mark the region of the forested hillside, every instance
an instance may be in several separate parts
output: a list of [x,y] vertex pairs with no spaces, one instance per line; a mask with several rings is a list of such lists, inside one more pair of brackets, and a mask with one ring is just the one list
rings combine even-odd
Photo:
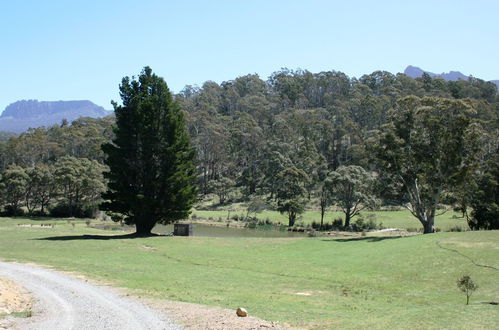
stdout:
[[[473,161],[475,174],[492,173],[498,152],[499,100],[496,84],[478,79],[447,81],[427,75],[416,79],[403,75],[379,71],[357,78],[350,78],[343,73],[334,71],[317,73],[284,69],[274,73],[266,81],[255,75],[248,75],[218,84],[209,80],[200,87],[187,85],[176,97],[187,115],[189,132],[197,153],[198,182],[200,197],[210,193],[218,195],[221,203],[258,196],[275,203],[290,185],[299,185],[307,207],[313,199],[320,199],[323,184],[330,173],[342,166],[357,165],[376,177],[374,191],[378,204],[400,204],[408,201],[402,190],[387,179],[375,156],[380,139],[392,116],[402,110],[399,101],[408,96],[422,98],[421,104],[442,104],[451,100],[463,100],[467,108],[472,109],[468,113],[479,137],[479,151]],[[4,174],[4,205],[12,205],[12,201],[6,200],[5,183],[6,173],[16,165],[25,170],[45,164],[49,167],[54,166],[64,157],[85,158],[102,164],[104,156],[99,146],[112,138],[112,116],[101,119],[79,119],[70,124],[32,130],[0,143],[0,169]],[[443,196],[442,202],[468,201],[471,197],[454,193]],[[59,187],[49,205],[61,204],[64,188]],[[86,201],[84,197],[75,208],[82,207]],[[24,185],[29,188],[30,180],[27,174]],[[88,198],[94,204],[98,203],[96,198]],[[27,203],[20,197],[19,206]]]

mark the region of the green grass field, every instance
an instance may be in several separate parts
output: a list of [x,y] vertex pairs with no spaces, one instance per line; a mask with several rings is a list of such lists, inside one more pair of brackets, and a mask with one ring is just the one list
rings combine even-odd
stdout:
[[[362,216],[366,217],[371,214],[375,215],[375,219],[378,224],[382,223],[383,227],[388,228],[394,228],[411,229],[415,231],[422,228],[420,222],[407,210],[401,211],[386,211],[362,212]],[[465,219],[456,212],[449,211],[435,218],[435,227],[445,232],[457,227],[464,229],[469,228]],[[211,219],[217,220],[221,218],[225,220],[229,214],[227,210],[193,210],[192,215],[198,218]],[[255,215],[258,218],[263,220],[268,219],[275,223],[279,222],[284,224],[288,224],[287,216],[275,211],[269,211],[267,210]],[[320,222],[320,211],[308,211],[305,212],[297,222],[307,224],[313,221]],[[327,212],[324,221],[330,223],[337,218],[344,218],[344,214],[340,212]],[[236,210],[230,212],[230,218],[234,215],[246,215],[244,209]],[[353,221],[357,220],[354,217]]]
[[[357,239],[303,238],[236,238],[170,237],[97,239],[82,235],[116,235],[116,233],[87,228],[82,220],[73,226],[65,221],[0,218],[0,259],[7,261],[33,262],[68,271],[74,271],[96,279],[134,290],[137,294],[182,301],[221,306],[233,309],[243,305],[253,315],[269,320],[283,321],[297,327],[314,328],[405,328],[410,329],[445,328],[459,329],[482,328],[499,328],[499,306],[476,303],[484,301],[499,301],[499,231],[437,233],[399,238],[366,237]],[[456,279],[464,274],[470,274],[479,286],[469,306],[465,306],[465,297],[456,287]],[[491,266],[497,269],[475,266],[465,255],[479,264]],[[54,228],[38,227],[42,223],[57,223]],[[35,226],[17,226],[22,223]]]

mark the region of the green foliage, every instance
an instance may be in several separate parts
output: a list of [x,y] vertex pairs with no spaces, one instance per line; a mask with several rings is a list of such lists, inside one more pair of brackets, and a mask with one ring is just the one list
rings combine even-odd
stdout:
[[54,165],[54,181],[60,191],[60,204],[58,209],[67,209],[68,214],[65,216],[81,216],[84,212],[84,208],[90,205],[98,204],[101,200],[101,195],[106,189],[103,176],[104,166],[93,160],[94,161],[83,158],[63,157]]
[[382,229],[382,226],[377,224],[374,214],[370,214],[366,220],[363,216],[359,216],[356,221],[352,223],[351,228],[352,231],[361,232],[372,230]]
[[145,67],[137,79],[123,78],[120,90],[123,106],[114,103],[116,118],[115,138],[112,143],[104,144],[103,149],[107,156],[106,163],[110,169],[106,174],[109,189],[103,196],[106,201],[101,205],[102,209],[123,214],[127,224],[134,224],[139,235],[149,235],[156,223],[168,223],[187,218],[196,197],[196,189],[193,185],[195,177],[195,168],[193,164],[194,151],[191,147],[183,114],[177,102],[175,102],[164,80],[154,74],[149,67]]
[[456,190],[459,186],[471,173],[474,168],[473,161],[478,151],[476,147],[476,137],[472,117],[474,113],[472,101],[466,101],[429,97],[419,98],[412,96],[398,100],[398,107],[391,112],[390,121],[383,129],[375,151],[378,161],[378,168],[402,186],[409,203],[411,212],[420,221],[424,228],[424,233],[430,233],[434,231],[434,221],[437,206],[444,191]]
[[252,198],[248,204],[246,214],[246,215],[247,220],[251,215],[252,214],[260,213],[269,207],[269,205],[263,200],[259,198]]
[[478,290],[478,285],[476,285],[469,275],[463,275],[462,277],[457,280],[457,286],[461,292],[462,291],[466,296],[466,305],[470,304],[469,303],[469,300],[474,291]]
[[497,152],[488,162],[485,172],[476,178],[476,184],[474,187],[470,200],[470,205],[472,208],[471,217],[468,221],[470,228],[475,230],[482,229],[490,230],[495,229],[499,229],[499,155]]
[[0,179],[0,188],[1,198],[7,205],[6,211],[13,216],[20,215],[21,213],[20,206],[25,197],[28,185],[29,177],[26,172],[22,167],[15,165],[11,165],[4,171]]
[[[385,205],[410,205],[414,191],[419,191],[421,211],[416,211],[427,232],[432,231],[434,198],[444,203],[460,204],[461,212],[473,209],[470,219],[473,223],[484,222],[479,228],[494,228],[489,224],[495,216],[492,200],[479,204],[482,184],[476,181],[489,171],[488,160],[497,149],[499,99],[495,85],[475,78],[465,81],[449,82],[426,75],[413,79],[404,75],[378,71],[353,79],[338,71],[316,72],[283,69],[272,74],[266,82],[256,75],[246,75],[221,83],[207,81],[200,87],[187,86],[164,105],[183,108],[184,122],[196,153],[194,161],[196,185],[203,197],[214,192],[223,205],[245,201],[256,196],[264,196],[274,201],[281,182],[280,173],[287,168],[294,167],[306,173],[308,178],[303,187],[306,191],[302,200],[306,208],[321,208],[323,220],[331,203],[329,192],[325,188],[325,174],[344,166],[357,165],[372,172],[376,179],[375,194]],[[101,144],[112,144],[114,116],[100,119],[83,118],[45,128],[31,129],[17,136],[0,134],[0,174],[11,165],[21,166],[26,172],[42,164],[51,167],[64,156],[94,160],[103,164],[105,156]],[[140,116],[145,115],[150,122],[142,127],[154,127],[163,122],[146,109],[153,108],[154,100],[165,99],[158,83],[150,93],[143,89],[139,80],[128,79],[123,86],[122,95],[130,105],[140,105]],[[55,194],[43,203],[35,198],[43,185],[30,187],[28,183],[28,193],[18,208],[44,213],[48,207],[63,202]],[[141,144],[158,145],[149,134],[145,139],[129,144],[130,155],[138,151]],[[392,160],[405,169],[398,175],[393,171]],[[374,164],[375,154],[382,154],[386,159]],[[382,139],[384,148],[370,148]],[[127,118],[132,122],[138,118],[129,112]],[[485,184],[487,192],[484,196],[489,197],[491,185]],[[480,156],[474,159],[476,149],[481,149]],[[4,199],[2,206],[10,205]],[[438,186],[442,191],[433,191]],[[122,114],[118,121],[127,116]]]
[[[25,204],[30,214],[33,214],[35,209],[40,208],[39,215],[44,215],[47,207],[56,196],[58,188],[56,180],[54,178],[54,171],[53,166],[46,165],[42,163],[38,163],[34,167],[26,169],[26,172],[29,178],[25,199]],[[98,176],[97,179],[101,179],[103,178]],[[102,185],[99,181],[98,185]]]
[[229,195],[235,184],[235,182],[229,178],[227,177],[222,177],[218,179],[211,182],[211,189],[209,189],[219,197],[219,204],[224,204],[229,196]]
[[349,228],[351,219],[360,213],[360,211],[368,207],[372,207],[375,203],[375,199],[373,193],[373,176],[360,166],[350,165],[352,166],[342,166],[330,174],[326,182],[326,186],[330,193],[333,202],[337,204],[345,215],[345,222],[344,227]]
[[9,139],[14,138],[18,135],[17,134],[12,132],[0,131],[0,142],[8,141]]
[[307,174],[303,171],[295,167],[288,167],[280,172],[278,175],[279,179],[279,185],[276,192],[277,210],[281,213],[287,213],[288,217],[288,226],[292,227],[294,224],[298,215],[304,212],[305,208],[305,201],[306,191],[305,186],[308,180]]

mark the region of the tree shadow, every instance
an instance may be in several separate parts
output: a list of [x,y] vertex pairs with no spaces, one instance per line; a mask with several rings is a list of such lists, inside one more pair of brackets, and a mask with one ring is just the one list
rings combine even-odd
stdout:
[[135,233],[129,233],[131,234],[111,235],[79,235],[57,236],[48,237],[40,238],[35,239],[37,240],[60,241],[86,240],[105,240],[128,239],[142,238],[155,237],[167,237],[168,235],[153,234],[149,235],[138,235]]
[[359,241],[374,242],[380,242],[380,241],[396,239],[407,237],[408,236],[381,236],[377,237],[365,237],[345,238],[340,238],[324,239],[321,241],[330,242],[337,242],[342,243]]

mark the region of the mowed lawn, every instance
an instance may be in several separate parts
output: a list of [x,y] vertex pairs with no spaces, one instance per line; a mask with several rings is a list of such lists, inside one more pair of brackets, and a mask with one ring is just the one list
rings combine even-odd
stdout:
[[[247,308],[250,314],[269,320],[281,321],[297,327],[312,328],[400,328],[415,329],[438,328],[460,329],[481,328],[499,328],[499,306],[476,302],[499,301],[499,231],[463,232],[452,232],[396,238],[367,237],[355,239],[304,238],[233,238],[173,237],[94,239],[82,235],[114,235],[118,233],[87,228],[82,221],[74,226],[59,220],[54,228],[37,227],[40,223],[57,223],[53,221],[0,218],[0,259],[7,261],[33,262],[53,266],[57,269],[76,272],[123,287],[134,290],[137,294],[182,301],[221,306],[234,309],[240,306]],[[479,287],[469,306],[465,306],[465,297],[456,287],[456,280],[464,274],[470,274]],[[476,266],[463,254],[479,264],[491,267]],[[22,223],[35,225],[31,227],[17,226]]]
[[[421,223],[407,210],[399,211],[369,211],[361,212],[362,216],[367,219],[369,215],[374,215],[376,223],[381,224],[386,228],[397,228],[417,230],[422,228]],[[448,231],[456,228],[469,229],[467,223],[460,213],[449,211],[436,217],[435,222],[435,227],[442,231]],[[244,217],[247,213],[243,210],[229,212],[225,210],[193,210],[192,215],[198,218],[218,220],[226,220],[228,215],[240,215]],[[264,211],[253,215],[262,220],[268,219],[275,223],[279,222],[286,225],[288,222],[287,216],[275,211]],[[296,222],[306,224],[314,222],[320,223],[320,212],[309,210],[302,214],[300,219]],[[325,214],[324,222],[331,223],[334,219],[339,218],[344,219],[344,214],[336,211],[330,211]],[[358,219],[354,216],[353,220],[354,222]]]

